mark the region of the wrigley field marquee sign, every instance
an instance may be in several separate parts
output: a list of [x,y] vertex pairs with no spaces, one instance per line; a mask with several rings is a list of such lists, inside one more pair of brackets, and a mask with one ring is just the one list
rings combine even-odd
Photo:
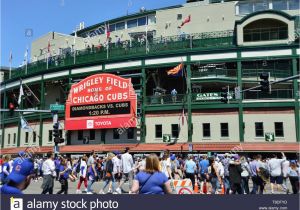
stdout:
[[125,124],[130,124],[131,127],[136,127],[136,121],[137,97],[131,83],[131,79],[127,79],[111,74],[97,74],[88,77],[78,83],[72,85],[66,104],[66,109],[65,130],[72,130],[94,129],[111,128],[118,128]]

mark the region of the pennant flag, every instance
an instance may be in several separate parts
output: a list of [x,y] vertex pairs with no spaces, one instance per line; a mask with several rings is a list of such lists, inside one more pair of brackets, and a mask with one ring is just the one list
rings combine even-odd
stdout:
[[33,130],[28,123],[24,118],[23,116],[19,116],[21,117],[21,128],[24,129],[25,132],[32,132]]
[[18,103],[20,106],[22,99],[22,95],[23,97],[24,93],[22,85],[22,81],[20,81],[20,90],[18,99]]
[[105,32],[107,39],[110,38],[110,33],[109,24],[105,24]]
[[77,31],[75,31],[75,32],[73,43],[75,47],[77,36]]
[[184,125],[184,121],[185,115],[184,108],[182,111],[181,119],[182,127]]
[[177,27],[180,28],[184,26],[185,24],[190,22],[191,20],[191,15],[190,15],[186,18],[185,19],[180,26]]
[[180,63],[180,64],[172,69],[167,71],[167,74],[173,76],[182,76],[183,68],[183,63]]
[[28,47],[27,47],[25,52],[24,55],[24,59],[26,62],[27,64],[28,54]]
[[188,120],[186,115],[185,112],[184,108],[183,107],[181,115],[179,117],[179,122],[181,119],[181,122],[180,122],[183,127],[184,125],[185,119],[188,124]]
[[12,55],[12,51],[10,51],[9,62],[10,63],[12,63],[12,59],[13,59]]
[[50,49],[51,45],[50,44],[50,40],[48,38],[48,46],[47,47],[48,53],[50,53]]

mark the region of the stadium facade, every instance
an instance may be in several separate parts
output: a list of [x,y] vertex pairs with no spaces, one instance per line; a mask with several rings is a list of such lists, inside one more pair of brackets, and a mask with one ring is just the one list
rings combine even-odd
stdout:
[[[232,150],[253,151],[279,151],[296,152],[299,148],[299,79],[277,83],[271,86],[271,92],[252,90],[238,94],[239,90],[243,90],[259,85],[261,73],[270,73],[269,82],[299,74],[299,0],[272,0],[238,1],[204,0],[202,1],[189,1],[185,4],[152,10],[142,8],[140,12],[105,21],[85,28],[81,27],[69,35],[54,32],[50,32],[32,42],[30,62],[12,71],[10,76],[5,70],[4,80],[1,84],[1,108],[7,108],[13,97],[18,97],[21,78],[25,95],[19,108],[26,109],[48,110],[51,103],[65,104],[72,85],[94,74],[110,73],[125,78],[130,78],[137,95],[137,123],[134,127],[100,129],[64,130],[65,111],[58,111],[61,132],[66,141],[60,145],[60,152],[75,153],[90,151],[94,149],[98,151],[120,150],[129,145],[133,151],[157,151],[168,148],[175,151],[189,151],[193,144],[193,151],[228,151]],[[1,153],[15,153],[22,148],[39,148],[35,151],[42,153],[53,149],[53,121],[51,113],[40,113],[24,112],[23,115],[34,131],[26,132],[20,127],[21,123],[19,113],[1,112]],[[183,76],[171,76],[166,72],[182,63],[184,67]],[[223,86],[229,90],[229,103],[220,102]],[[178,94],[170,94],[174,88]],[[84,144],[84,139],[89,139],[88,144]]]

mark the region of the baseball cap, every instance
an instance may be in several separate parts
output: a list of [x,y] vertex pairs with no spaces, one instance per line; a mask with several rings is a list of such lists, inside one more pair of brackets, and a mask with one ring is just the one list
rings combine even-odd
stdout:
[[173,162],[176,158],[175,154],[172,154],[170,157],[170,158]]
[[296,164],[296,160],[291,160],[290,163],[292,164]]
[[234,156],[233,157],[234,160],[239,160],[241,158],[237,155],[236,155]]
[[9,174],[8,179],[11,180],[17,184],[21,183],[28,175],[33,174],[33,171],[34,167],[33,162],[29,159],[23,159],[25,160],[16,163],[13,168],[12,172]]

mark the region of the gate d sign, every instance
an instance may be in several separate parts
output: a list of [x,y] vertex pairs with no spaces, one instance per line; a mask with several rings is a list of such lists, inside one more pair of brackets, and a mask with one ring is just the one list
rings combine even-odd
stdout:
[[268,141],[274,141],[275,140],[275,136],[274,133],[265,133],[265,140]]

